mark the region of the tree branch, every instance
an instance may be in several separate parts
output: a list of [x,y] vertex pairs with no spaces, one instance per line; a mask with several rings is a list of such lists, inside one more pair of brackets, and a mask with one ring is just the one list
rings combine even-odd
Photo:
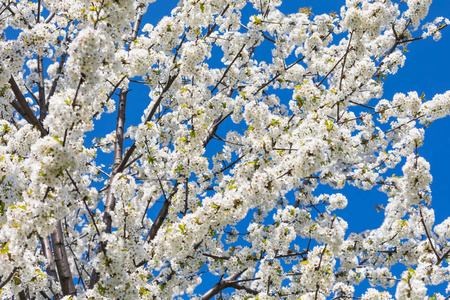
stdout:
[[53,81],[51,86],[50,91],[47,97],[47,102],[54,94],[55,93],[58,81],[58,80],[62,74],[62,70],[65,62],[65,60],[67,57],[67,53],[63,53],[60,60],[59,65],[57,70],[55,79]]
[[420,220],[424,228],[425,232],[426,235],[429,243],[432,250],[436,256],[438,262],[440,259],[440,257],[434,246],[430,236],[424,220],[423,214],[420,208],[419,207]]
[[[204,300],[208,300],[212,298],[223,290],[229,287],[233,287],[233,285],[237,285],[237,283],[230,283],[234,281],[243,273],[244,273],[246,269],[243,270],[233,275],[224,280],[221,279],[217,284],[203,295],[201,299]],[[237,289],[245,289],[245,287],[241,286]],[[257,294],[259,292],[253,291]]]
[[[43,62],[43,58],[40,54],[37,57],[37,70],[39,78],[38,87],[39,94],[38,99],[40,118],[39,118],[41,122],[44,120],[47,114],[48,108],[45,97],[45,88],[44,77]],[[40,4],[39,2],[39,6],[40,8]]]
[[[146,119],[146,122],[149,122],[153,117],[162,100],[164,95],[169,89],[175,80],[178,75],[179,74],[177,74],[173,76],[169,76],[169,78],[163,90],[159,96],[157,100],[153,106],[152,109]],[[118,167],[116,172],[122,172],[128,161],[135,150],[136,148],[136,142],[134,142],[128,150],[125,155],[122,161]]]
[[177,191],[178,187],[176,182],[173,190],[170,195],[166,198],[165,199],[163,206],[159,212],[147,236],[146,237],[145,241],[148,242],[152,241],[155,237],[161,226],[167,216],[172,197],[174,196]]
[[56,281],[58,280],[55,263],[52,251],[51,243],[49,238],[50,237],[46,236],[44,237],[40,237],[41,247],[42,252],[45,257],[46,257],[47,261],[47,274],[51,277]]
[[63,294],[64,296],[69,295],[75,295],[76,292],[72,276],[69,265],[67,254],[65,247],[62,228],[61,221],[58,220],[56,224],[56,229],[52,235],[52,241],[56,264],[58,272],[59,280]]
[[105,203],[105,208],[103,218],[103,220],[106,225],[105,232],[107,233],[111,233],[111,223],[112,225],[111,213],[115,208],[115,198],[111,191],[111,187],[113,183],[114,177],[118,172],[119,174],[118,167],[122,162],[123,148],[123,139],[125,120],[125,116],[127,96],[128,91],[121,90],[119,96],[119,100],[117,120],[116,127],[116,134],[114,146],[114,155],[113,170],[110,177],[110,185]]
[[232,66],[240,55],[241,53],[244,49],[246,45],[245,42],[243,45],[236,55],[231,63],[230,63],[225,71],[222,76],[216,84],[212,90],[211,93],[212,94],[223,80]]
[[[122,163],[123,149],[123,138],[125,122],[125,118],[127,95],[128,91],[124,91],[121,88],[119,95],[119,99],[117,119],[116,126],[116,133],[114,145],[114,156],[113,169],[110,176],[110,181],[104,206],[103,221],[106,226],[103,232],[111,233],[112,227],[112,220],[111,213],[115,210],[116,199],[111,190],[115,175],[120,172],[118,167]],[[89,286],[90,289],[98,282],[99,278],[99,273],[94,269],[93,269]],[[98,247],[98,252],[102,252],[105,253],[106,249],[106,245],[100,240]]]
[[206,147],[217,131],[218,128],[220,124],[228,118],[232,113],[232,111],[225,116],[224,117],[220,116],[216,119],[210,129],[208,129],[208,134],[207,138],[203,141],[203,147],[206,148]]
[[6,279],[2,281],[4,282],[0,282],[0,289],[2,289],[12,278],[15,273],[18,269],[18,267],[14,267],[10,274],[5,278]]
[[38,120],[29,106],[23,94],[18,87],[16,82],[13,77],[12,75],[9,81],[12,90],[14,94],[21,109],[20,111],[16,108],[18,104],[12,104],[16,109],[27,121],[28,122],[32,125],[38,128],[38,129],[41,133],[41,137],[47,135],[47,131],[44,128],[40,121]]

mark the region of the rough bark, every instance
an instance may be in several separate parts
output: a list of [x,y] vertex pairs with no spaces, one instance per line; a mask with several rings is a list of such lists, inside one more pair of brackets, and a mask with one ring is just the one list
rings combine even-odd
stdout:
[[[11,77],[9,81],[11,88],[17,100],[16,104],[12,104],[20,114],[32,125],[38,128],[38,129],[41,133],[42,136],[48,135],[42,124],[36,117],[31,109],[28,104],[23,94],[18,87],[16,82],[12,76]],[[21,109],[20,112],[17,106],[17,104],[19,105]]]
[[74,295],[76,292],[74,284],[72,275],[70,269],[66,250],[64,240],[62,228],[61,221],[57,221],[55,231],[51,235],[56,266],[58,272],[58,276],[62,291],[64,296],[69,295]]

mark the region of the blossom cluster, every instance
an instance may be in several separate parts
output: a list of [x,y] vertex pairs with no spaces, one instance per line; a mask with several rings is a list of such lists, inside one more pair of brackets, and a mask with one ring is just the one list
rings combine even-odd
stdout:
[[[450,91],[427,98],[414,91],[396,94],[390,99],[383,99],[383,82],[406,63],[405,45],[429,37],[438,40],[449,19],[439,18],[422,26],[432,0],[348,0],[338,13],[315,15],[309,7],[287,15],[282,12],[282,0],[180,0],[169,16],[162,17],[157,24],[148,24],[147,17],[152,11],[149,0],[65,0],[1,2],[0,79],[0,298],[73,299],[169,299],[179,297],[207,300],[219,295],[233,299],[295,299],[360,298],[364,300],[421,299],[430,295],[428,288],[450,281],[450,218],[437,225],[431,203],[431,166],[419,152],[430,122],[450,115]],[[344,188],[349,185],[364,190],[377,188],[387,196],[376,208],[385,214],[380,226],[357,234],[343,217],[353,201]],[[440,291],[433,299],[448,299],[448,291]],[[322,193],[324,184],[338,191]],[[116,122],[110,122],[105,113],[114,113]],[[129,111],[136,106],[145,107],[142,112]],[[361,288],[366,281],[371,285],[366,291]]]

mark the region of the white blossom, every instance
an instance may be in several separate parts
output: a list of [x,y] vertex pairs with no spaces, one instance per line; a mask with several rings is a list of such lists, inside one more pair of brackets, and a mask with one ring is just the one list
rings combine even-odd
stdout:
[[[0,297],[7,299],[210,299],[218,296],[229,299],[298,299],[359,298],[363,300],[390,300],[393,289],[397,299],[424,299],[437,286],[449,281],[450,218],[436,224],[431,192],[433,166],[420,154],[430,122],[450,115],[450,91],[428,97],[414,91],[398,91],[392,98],[383,96],[384,82],[407,63],[406,46],[428,37],[439,41],[450,21],[443,17],[428,21],[431,0],[347,0],[338,13],[315,14],[314,8],[299,8],[288,14],[281,0],[180,0],[168,15],[151,25],[148,18],[155,12],[150,0],[62,0],[28,1],[10,1],[1,7],[0,76]],[[384,218],[380,224],[357,233],[351,220],[344,220],[354,201],[367,200],[347,194],[349,185],[365,191],[376,188],[386,195],[375,207]],[[433,297],[440,300],[448,298],[448,289]]]

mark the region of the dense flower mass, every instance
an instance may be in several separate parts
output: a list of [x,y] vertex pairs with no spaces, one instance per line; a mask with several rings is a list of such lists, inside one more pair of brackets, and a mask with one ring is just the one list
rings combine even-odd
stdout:
[[[171,13],[153,25],[146,22],[150,0],[4,0],[0,2],[0,225],[0,298],[5,299],[210,299],[216,297],[234,299],[381,299],[449,299],[449,289],[431,295],[428,287],[450,282],[450,218],[437,225],[431,205],[430,164],[418,153],[428,124],[450,114],[450,91],[427,99],[416,92],[398,93],[391,99],[382,99],[384,81],[406,63],[405,46],[430,36],[438,41],[450,21],[442,17],[423,25],[432,0],[348,0],[338,13],[314,15],[309,7],[288,15],[279,10],[282,0],[181,0]],[[378,189],[387,195],[382,226],[359,233],[351,232],[348,223],[340,215],[350,201],[342,190],[348,184],[363,190]],[[125,118],[137,114],[129,108],[146,106],[136,127],[125,124]],[[109,124],[107,113],[117,114],[115,125]],[[323,184],[340,191],[321,193]],[[398,176],[392,175],[394,169],[402,171]]]

